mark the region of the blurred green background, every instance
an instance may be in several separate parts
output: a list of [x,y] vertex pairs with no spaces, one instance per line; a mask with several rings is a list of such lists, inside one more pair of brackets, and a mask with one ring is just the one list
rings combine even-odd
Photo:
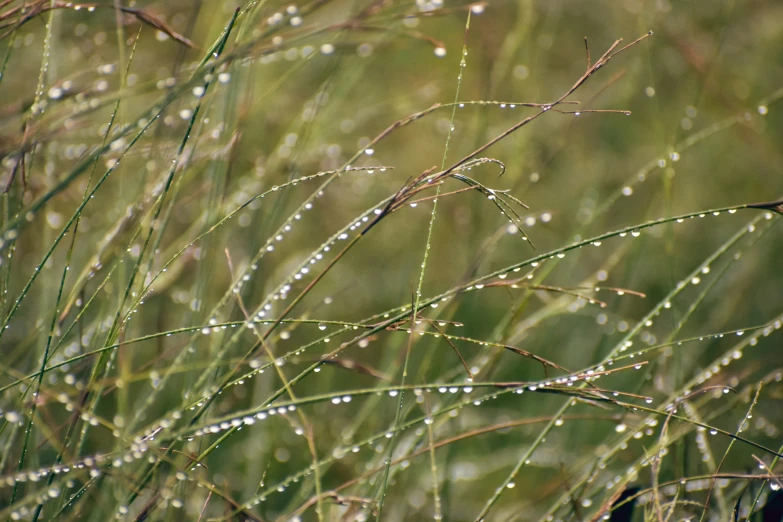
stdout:
[[[776,451],[780,446],[780,317],[783,312],[783,253],[777,214],[751,208],[713,216],[712,210],[782,198],[783,3],[766,1],[521,1],[479,4],[316,1],[306,3],[198,1],[65,3],[0,1],[0,143],[3,195],[1,376],[2,516],[36,519],[198,520],[200,516],[252,520],[316,520],[315,499],[322,490],[324,520],[364,520],[376,516],[383,496],[381,520],[474,520],[489,502],[488,520],[597,520],[620,489],[725,473],[760,473],[754,454],[771,466],[773,454],[727,436],[705,437],[693,421],[735,432],[760,382],[765,383],[743,436]],[[586,40],[593,63],[619,38],[627,45],[650,31],[654,34],[616,56],[567,99],[581,104],[555,106],[478,155],[503,162],[480,164],[464,174],[526,203],[515,226],[476,190],[440,196],[430,236],[431,198],[385,216],[322,276],[328,262],[348,241],[330,238],[428,169],[448,167],[540,109],[522,103],[552,104],[586,72]],[[647,426],[646,413],[585,400],[557,415],[565,400],[559,393],[503,393],[474,407],[463,390],[438,394],[437,384],[467,384],[458,348],[481,396],[508,389],[500,383],[540,381],[564,373],[491,343],[515,346],[575,372],[599,364],[633,331],[634,350],[695,337],[692,343],[658,348],[617,366],[649,363],[599,380],[601,388],[640,395],[620,398],[662,412],[671,399],[692,391],[677,412],[689,420]],[[705,485],[660,491],[673,519],[726,520],[748,480],[722,481],[705,509]],[[407,334],[411,319],[354,343],[317,372],[303,373],[312,363],[415,299],[420,280],[423,299],[452,290],[456,297],[423,312],[422,329],[479,341]],[[581,240],[659,219],[703,211],[706,215],[604,240],[468,291],[467,282]],[[246,425],[211,448],[232,422],[264,410],[282,384],[280,372],[297,382],[277,400],[297,403],[298,411]],[[396,384],[409,350],[407,385],[434,385],[432,393],[404,394],[399,420]],[[437,103],[446,105],[398,128],[361,153],[384,130]],[[210,54],[239,6],[241,10],[221,55]],[[17,474],[57,464],[75,468],[33,479]],[[383,389],[335,406],[332,395],[376,387]],[[241,321],[277,319],[283,314],[294,322],[242,329]],[[386,429],[439,412],[438,416],[386,437]],[[308,469],[314,452],[323,460],[318,490]],[[755,480],[742,503],[745,517],[751,497],[770,488]],[[665,453],[652,469],[641,461],[663,448]],[[220,221],[246,201],[268,191],[224,223]],[[397,461],[382,488],[389,449]],[[743,234],[714,260],[709,259],[739,231]],[[206,395],[215,399],[203,413],[195,402]],[[450,179],[440,189],[449,193],[465,186]],[[250,372],[214,397],[218,385]],[[51,369],[36,383],[43,358]],[[216,433],[192,432],[229,422]],[[531,274],[515,288],[504,283]],[[299,177],[344,170],[303,181]]]

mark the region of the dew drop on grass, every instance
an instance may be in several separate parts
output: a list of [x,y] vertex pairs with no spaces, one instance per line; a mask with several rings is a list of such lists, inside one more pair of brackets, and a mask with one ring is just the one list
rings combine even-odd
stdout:
[[763,116],[768,114],[768,107],[765,105],[759,105],[757,109],[758,113]]
[[445,48],[441,47],[435,47],[434,52],[435,56],[441,58],[446,56],[447,52]]

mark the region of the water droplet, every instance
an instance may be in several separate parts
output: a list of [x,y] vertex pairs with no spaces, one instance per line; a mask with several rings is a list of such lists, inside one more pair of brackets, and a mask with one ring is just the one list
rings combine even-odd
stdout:
[[758,113],[761,115],[767,115],[768,113],[768,107],[765,105],[759,105],[757,109]]
[[441,58],[446,56],[447,52],[445,48],[441,47],[435,47],[434,52],[435,56]]

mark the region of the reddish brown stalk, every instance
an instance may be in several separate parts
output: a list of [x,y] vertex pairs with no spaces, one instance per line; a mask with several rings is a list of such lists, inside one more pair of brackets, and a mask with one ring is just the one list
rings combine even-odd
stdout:
[[371,376],[386,382],[391,382],[390,377],[375,369],[367,365],[348,359],[342,359],[335,358],[321,361],[325,364],[330,364],[344,369]]
[[776,201],[763,203],[750,204],[746,206],[749,208],[762,209],[770,210],[779,214],[783,215],[783,200]]
[[[401,202],[391,209],[391,213],[392,212],[396,211],[403,207],[406,203],[411,205],[434,200],[439,198],[457,194],[462,193],[469,191],[478,189],[478,186],[473,186],[460,189],[454,191],[442,193],[437,196],[431,196],[425,197],[411,201],[405,201]],[[430,187],[423,187],[415,191],[414,194],[425,190]]]
[[474,377],[469,368],[467,363],[456,346],[446,334],[442,331],[434,324],[430,325],[439,332],[444,339],[451,347],[454,351],[460,360],[465,370],[468,375],[468,378],[472,381]]
[[0,40],[5,38],[31,20],[44,13],[56,9],[76,9],[93,10],[97,8],[108,8],[113,9],[117,8],[124,13],[133,16],[142,23],[152,27],[166,34],[176,41],[191,48],[195,46],[192,41],[175,31],[158,17],[138,8],[123,6],[116,7],[112,4],[90,3],[77,3],[58,1],[40,0],[38,3],[17,7],[0,14],[0,21],[6,20],[15,15],[23,8],[24,10],[18,20],[4,25],[11,28],[0,36]]

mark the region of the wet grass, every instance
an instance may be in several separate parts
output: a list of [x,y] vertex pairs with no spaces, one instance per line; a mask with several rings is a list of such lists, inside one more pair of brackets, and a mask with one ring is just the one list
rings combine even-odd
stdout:
[[768,23],[782,16],[774,6],[735,6],[707,15],[697,7],[603,5],[593,10],[531,2],[512,4],[204,4],[185,0],[162,6],[43,2],[0,2],[2,177],[0,371],[0,517],[15,520],[615,520],[767,520],[779,512],[781,356],[780,216],[783,212],[779,114],[783,75],[774,55],[781,38]]

